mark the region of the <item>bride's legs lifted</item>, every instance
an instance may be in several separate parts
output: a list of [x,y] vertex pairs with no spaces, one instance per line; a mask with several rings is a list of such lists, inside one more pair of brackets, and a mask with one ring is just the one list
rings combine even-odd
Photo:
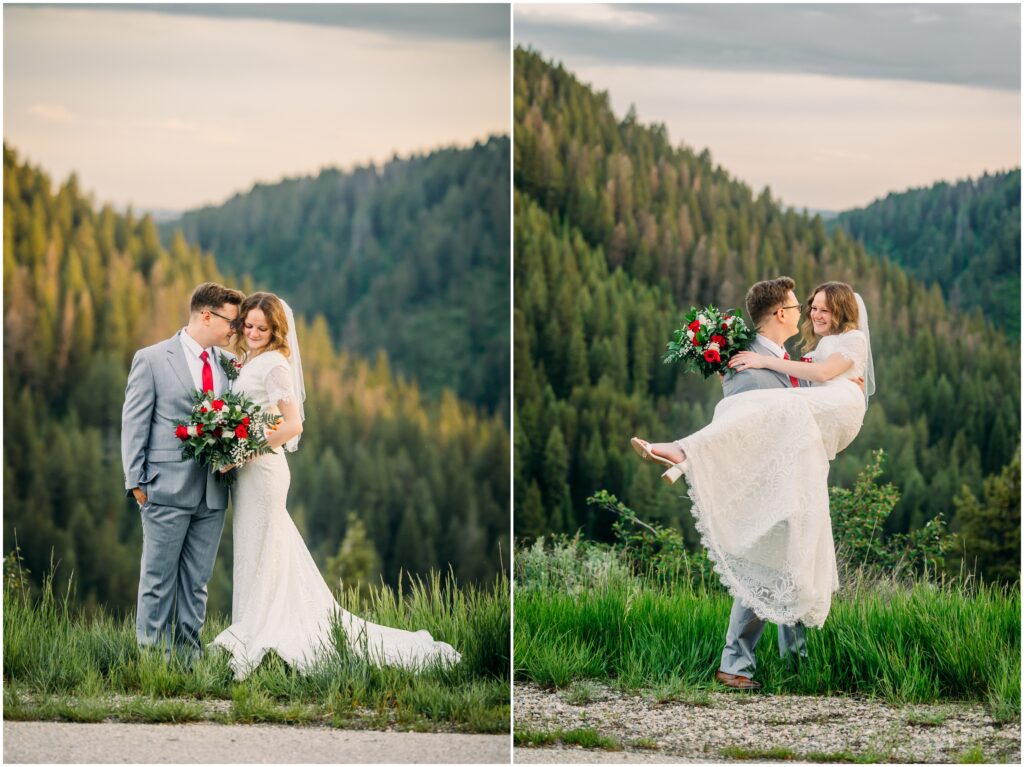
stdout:
[[666,458],[674,464],[682,463],[686,457],[679,445],[673,442],[668,443],[650,443],[651,452],[656,455]]
[[632,448],[645,460],[651,460],[669,466],[669,469],[662,474],[662,478],[671,485],[682,476],[682,467],[686,459],[685,454],[677,443],[649,443],[644,440],[635,437],[631,439]]

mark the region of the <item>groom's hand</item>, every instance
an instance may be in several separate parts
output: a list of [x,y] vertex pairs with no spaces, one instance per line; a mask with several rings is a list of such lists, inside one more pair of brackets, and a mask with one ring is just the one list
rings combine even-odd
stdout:
[[864,391],[864,379],[860,377],[851,379],[852,380],[861,388],[862,392]]
[[132,489],[132,492],[135,499],[140,507],[146,503],[147,499],[146,494],[139,488],[137,487]]

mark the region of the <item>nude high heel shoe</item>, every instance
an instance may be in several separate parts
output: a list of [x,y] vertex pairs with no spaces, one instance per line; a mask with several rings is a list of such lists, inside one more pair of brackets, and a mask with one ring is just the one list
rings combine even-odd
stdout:
[[683,467],[685,464],[685,459],[678,463],[674,463],[670,460],[661,456],[654,454],[651,450],[649,443],[641,439],[634,437],[629,441],[634,450],[644,460],[648,460],[663,464],[669,467],[661,476],[663,480],[669,484],[674,484],[683,474]]

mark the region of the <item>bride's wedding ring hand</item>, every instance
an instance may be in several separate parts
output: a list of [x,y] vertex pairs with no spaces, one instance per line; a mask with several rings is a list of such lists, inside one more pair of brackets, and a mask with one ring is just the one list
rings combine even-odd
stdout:
[[742,351],[733,356],[727,365],[734,370],[739,371],[747,369],[760,369],[765,367],[765,356],[752,352],[746,351]]

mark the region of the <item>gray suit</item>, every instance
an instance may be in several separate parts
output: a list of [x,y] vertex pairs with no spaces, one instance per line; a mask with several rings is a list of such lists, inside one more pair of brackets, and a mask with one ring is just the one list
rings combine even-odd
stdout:
[[[756,667],[755,649],[766,623],[738,600],[734,599],[726,641],[721,660],[720,670],[728,674],[752,677]],[[753,390],[792,387],[789,377],[779,372],[766,369],[747,369],[734,374],[723,382],[724,395],[729,396]],[[802,623],[778,626],[778,638],[780,657],[806,657],[805,629]],[[774,354],[771,350],[762,344],[759,338],[751,345],[751,351],[763,354]]]
[[143,540],[137,610],[136,634],[139,647],[162,645],[167,653],[175,644],[192,656],[200,653],[199,633],[205,619],[207,590],[223,528],[228,497],[226,485],[194,461],[184,461],[175,429],[179,423],[187,423],[192,411],[191,393],[196,389],[179,335],[136,352],[129,374],[122,413],[121,448],[127,495],[138,486],[148,497],[141,509]]

